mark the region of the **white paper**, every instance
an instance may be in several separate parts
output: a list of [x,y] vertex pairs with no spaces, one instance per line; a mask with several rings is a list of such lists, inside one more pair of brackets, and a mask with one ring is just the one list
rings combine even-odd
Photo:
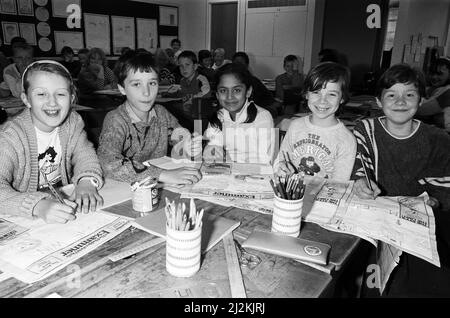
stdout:
[[148,19],[136,18],[137,28],[137,38],[138,48],[143,48],[153,53],[156,49],[158,44],[158,36],[157,21],[153,19]]
[[197,161],[193,161],[186,159],[176,159],[169,157],[165,156],[159,158],[147,160],[148,161],[143,162],[144,165],[148,166],[152,165],[165,170],[172,170],[180,168],[200,168],[201,162]]
[[4,246],[0,246],[0,269],[5,272],[26,283],[33,283],[47,277],[95,249],[119,234],[131,225],[129,221],[101,213],[94,213],[84,214],[77,214],[76,220],[63,224],[47,224],[41,220],[35,220],[31,221],[17,216],[6,218],[18,224],[26,224],[31,228],[28,232]]
[[110,55],[110,34],[109,17],[106,15],[93,14],[89,13],[85,13],[84,16],[86,43],[86,48],[90,49],[95,47],[100,48],[104,51],[106,55]]
[[56,50],[56,54],[60,54],[63,47],[67,46],[71,47],[74,51],[76,53],[81,49],[84,47],[83,33],[81,32],[59,31],[54,31]]
[[113,35],[113,50],[114,54],[120,54],[123,47],[128,47],[134,50],[135,48],[135,34],[134,19],[133,17],[129,17],[111,16]]

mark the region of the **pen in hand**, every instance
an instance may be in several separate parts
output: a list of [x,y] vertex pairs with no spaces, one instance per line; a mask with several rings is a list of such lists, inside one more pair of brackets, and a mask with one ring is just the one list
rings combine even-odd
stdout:
[[372,192],[372,198],[375,199],[374,189],[373,188],[368,175],[364,160],[363,161],[362,155],[359,151],[358,154],[357,154],[361,162],[361,163],[364,173],[366,180],[366,182],[369,188]]
[[40,170],[42,176],[43,176],[45,184],[47,185],[52,193],[58,201],[62,204],[66,204],[59,193],[56,190],[53,186],[49,181],[44,171]]

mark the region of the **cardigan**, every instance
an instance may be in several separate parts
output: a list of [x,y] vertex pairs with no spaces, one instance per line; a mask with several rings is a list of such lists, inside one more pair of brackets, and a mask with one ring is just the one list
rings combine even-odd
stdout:
[[[39,174],[37,138],[30,110],[27,108],[19,114],[6,122],[0,130],[0,213],[30,217],[35,206],[41,199],[48,198],[50,194],[37,191]],[[97,180],[100,188],[103,184],[102,171],[92,143],[88,141],[81,116],[72,110],[59,128],[59,136],[61,144],[61,179],[63,186],[72,183],[77,184],[82,177],[91,177]]]

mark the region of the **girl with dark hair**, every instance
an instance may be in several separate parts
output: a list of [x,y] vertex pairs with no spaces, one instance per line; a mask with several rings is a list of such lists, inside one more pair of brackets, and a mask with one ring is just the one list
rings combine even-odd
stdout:
[[[333,62],[324,62],[312,68],[305,79],[304,90],[305,97],[308,102],[308,108],[312,111],[311,115],[297,119],[292,122],[280,147],[280,152],[289,152],[292,163],[287,162],[283,155],[279,155],[273,169],[280,174],[293,173],[297,170],[305,174],[345,181],[350,179],[356,152],[356,141],[353,135],[335,115],[340,106],[348,100],[348,89],[350,81],[350,73],[347,67]],[[314,171],[304,164],[305,160],[311,163],[316,163],[318,167],[315,167]]]
[[239,162],[262,163],[270,163],[272,160],[275,141],[272,117],[268,111],[258,106],[253,102],[248,100],[252,92],[251,79],[251,75],[247,69],[239,64],[231,63],[224,66],[217,70],[215,78],[216,88],[216,97],[221,108],[210,117],[210,122],[204,136],[209,142],[205,149],[204,154],[205,160],[213,160]]

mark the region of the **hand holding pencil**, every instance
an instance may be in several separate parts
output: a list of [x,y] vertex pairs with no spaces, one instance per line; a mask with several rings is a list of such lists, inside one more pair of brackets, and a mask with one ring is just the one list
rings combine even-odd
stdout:
[[375,199],[381,192],[377,184],[369,178],[368,169],[362,156],[361,152],[357,152],[357,157],[360,161],[364,172],[364,177],[357,180],[354,185],[354,190],[357,196],[363,199]]

